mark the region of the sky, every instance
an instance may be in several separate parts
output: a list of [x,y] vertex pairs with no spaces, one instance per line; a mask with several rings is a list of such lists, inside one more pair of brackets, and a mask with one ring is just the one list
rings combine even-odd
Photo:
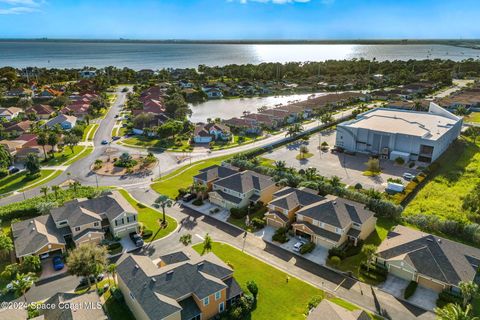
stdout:
[[271,39],[423,39],[480,39],[480,0],[156,0],[0,0],[0,38],[68,38],[91,39],[159,39],[225,40],[232,39],[252,40]]

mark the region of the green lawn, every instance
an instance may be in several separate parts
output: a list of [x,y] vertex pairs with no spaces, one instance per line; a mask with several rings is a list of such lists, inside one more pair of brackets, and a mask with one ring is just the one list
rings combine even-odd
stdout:
[[83,146],[74,146],[73,151],[74,151],[72,154],[72,150],[68,147],[64,147],[63,152],[55,152],[53,158],[51,157],[46,160],[48,161],[42,161],[42,165],[45,166],[57,166],[61,165],[68,160],[72,158],[78,154],[85,148],[87,147]]
[[23,171],[0,179],[0,194],[8,193],[14,191],[24,188],[28,190],[28,186],[32,186],[38,182],[54,172],[54,170],[41,170],[38,178],[31,180],[27,177],[27,172]]
[[212,150],[220,150],[227,149],[239,146],[239,145],[243,145],[251,143],[255,141],[255,138],[251,136],[243,136],[244,140],[243,142],[239,142],[239,138],[241,138],[237,135],[234,135],[233,140],[233,141],[224,142],[220,141],[215,141],[213,145]]
[[145,227],[153,232],[153,234],[150,238],[144,239],[146,243],[155,240],[160,239],[168,235],[173,232],[177,228],[177,224],[176,220],[171,217],[167,215],[166,219],[168,223],[167,227],[163,229],[153,238],[155,234],[160,226],[160,223],[159,223],[163,216],[161,212],[153,209],[144,205],[135,200],[127,191],[123,189],[119,189],[119,191],[125,198],[139,213],[138,218],[139,222],[143,224]]
[[464,118],[465,123],[466,122],[471,122],[480,123],[480,112],[473,112]]
[[[20,190],[18,191],[25,191],[39,186],[45,184],[50,181],[54,179],[64,172],[60,170],[55,171],[51,176],[50,174],[54,171],[52,170],[41,170],[41,172],[42,178],[40,179],[36,179],[36,181],[30,184],[29,184]],[[46,180],[40,181],[43,178],[47,178],[45,179]]]
[[[361,274],[359,273],[359,269],[361,262],[366,261],[366,256],[362,253],[344,259],[336,268],[344,272],[351,271],[357,278],[363,282],[371,284],[377,284],[372,279],[366,278]],[[378,218],[375,230],[365,241],[364,244],[373,244],[377,246],[385,239],[388,233],[396,224],[395,222],[390,219],[382,218]]]
[[480,139],[477,139],[476,146],[471,140],[461,139],[448,150],[439,162],[439,169],[434,175],[430,177],[430,181],[422,188],[411,202],[407,206],[404,211],[404,215],[413,215],[417,214],[436,215],[440,217],[467,222],[469,222],[468,218],[469,212],[462,209],[462,200],[473,188],[476,184],[480,183]]
[[95,134],[99,126],[99,124],[89,124],[84,131],[83,138],[82,136],[82,141],[92,141]]
[[172,198],[176,198],[179,188],[186,188],[192,185],[193,182],[192,177],[197,174],[198,174],[199,170],[213,165],[220,165],[224,161],[233,155],[224,156],[213,158],[196,162],[191,165],[182,167],[167,175],[161,178],[161,180],[152,184],[151,186],[157,193],[164,194]]
[[91,154],[93,152],[94,148],[90,146],[86,146],[81,153],[77,154],[78,156],[74,158],[72,156],[66,163],[65,161],[64,165],[70,165],[75,162],[84,158]]
[[[310,285],[294,277],[289,276],[285,273],[241,251],[226,244],[214,242],[212,248],[212,252],[222,260],[232,265],[234,269],[234,276],[237,281],[245,292],[249,292],[246,287],[246,282],[250,280],[254,280],[258,286],[259,290],[257,308],[252,312],[251,319],[258,320],[283,319],[281,320],[300,319],[305,319],[304,312],[306,311],[308,302],[314,297],[319,297],[323,298],[325,295],[323,291]],[[348,306],[351,311],[359,308],[339,298],[328,298],[332,301],[342,306]],[[192,247],[201,254],[202,248],[202,244],[198,244]],[[288,284],[286,278],[289,277]]]
[[179,150],[187,150],[191,147],[189,141],[183,139],[180,145],[175,145],[173,139],[165,139],[151,138],[144,136],[135,136],[122,140],[123,144],[141,147],[148,148],[166,149]]

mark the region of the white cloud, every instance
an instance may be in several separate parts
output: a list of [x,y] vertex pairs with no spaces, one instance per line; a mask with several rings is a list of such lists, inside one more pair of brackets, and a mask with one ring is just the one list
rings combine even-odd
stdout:
[[0,0],[0,5],[2,5],[0,8],[0,15],[9,15],[29,13],[39,11],[39,7],[45,3],[45,0]]

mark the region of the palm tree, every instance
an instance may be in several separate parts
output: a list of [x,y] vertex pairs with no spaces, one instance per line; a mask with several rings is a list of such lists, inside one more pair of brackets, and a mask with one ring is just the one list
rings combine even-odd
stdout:
[[109,264],[106,269],[109,275],[112,275],[113,281],[116,286],[116,279],[115,274],[116,276],[116,264],[114,263],[110,264]]
[[442,320],[479,320],[479,318],[471,315],[472,307],[470,304],[464,310],[460,305],[451,303],[442,308],[434,308],[437,315],[437,319]]
[[70,187],[73,188],[73,189],[75,193],[77,192],[77,188],[82,185],[79,183],[81,182],[76,181],[72,181],[74,182],[70,183]]
[[56,201],[57,199],[58,201],[58,192],[60,189],[61,188],[57,185],[53,185],[51,188],[54,193]]
[[309,151],[308,147],[304,145],[302,145],[299,150],[300,154],[300,159],[304,159],[305,156]]
[[471,300],[473,298],[479,293],[479,288],[477,284],[472,282],[473,281],[463,282],[463,281],[459,283],[459,287],[461,291],[463,298],[463,307],[464,309]]
[[33,285],[36,277],[34,273],[29,272],[29,273],[24,274],[20,273],[17,274],[15,279],[11,282],[13,289],[17,295],[25,297],[24,298],[25,304],[27,301],[25,294]]
[[279,160],[274,162],[275,170],[278,173],[283,172],[285,170],[286,166],[286,162],[282,160]]
[[332,187],[339,187],[341,184],[341,180],[338,176],[334,175],[336,176],[332,176],[330,180],[330,185],[331,183]]
[[319,176],[317,170],[318,169],[314,167],[310,167],[305,170],[305,175],[306,179],[310,181],[317,180]]
[[173,202],[168,196],[164,195],[160,195],[155,201],[154,206],[157,208],[162,208],[163,217],[162,219],[164,224],[166,221],[165,207],[172,207],[173,203]]
[[212,240],[209,234],[207,233],[204,239],[203,244],[202,255],[206,252],[210,252],[212,249]]
[[24,257],[22,263],[22,268],[27,271],[30,272],[36,272],[40,270],[41,268],[41,262],[39,256],[31,255]]
[[323,124],[327,124],[330,123],[334,121],[334,119],[331,113],[327,113],[323,114],[320,118],[320,120]]
[[47,135],[45,131],[42,131],[38,133],[36,141],[37,140],[38,145],[42,146],[44,154],[45,160],[47,160],[47,153],[45,149],[45,146],[48,144]]
[[40,190],[41,193],[43,193],[45,198],[47,198],[47,195],[49,188],[48,186],[44,186],[46,187],[41,187]]
[[287,132],[285,136],[288,137],[294,137],[298,134],[302,132],[304,130],[303,126],[299,123],[295,123],[294,125],[288,127]]

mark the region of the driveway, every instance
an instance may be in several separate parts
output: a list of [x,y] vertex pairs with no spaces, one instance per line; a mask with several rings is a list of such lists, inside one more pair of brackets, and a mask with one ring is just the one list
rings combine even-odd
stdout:
[[58,271],[54,270],[53,263],[52,261],[53,257],[50,257],[45,259],[41,260],[42,270],[42,272],[39,278],[39,280],[43,280],[59,276],[64,275],[67,273],[68,269],[66,263],[64,263],[64,268]]
[[[205,199],[203,205],[199,206],[193,205],[192,202],[194,201],[188,202],[183,202],[182,200],[181,204],[186,207],[192,209],[205,215],[208,215],[214,217],[214,218],[224,222],[228,222],[227,221],[231,213],[227,210],[211,203],[208,199]],[[215,212],[216,209],[219,212]]]
[[[416,290],[413,296],[406,300],[413,304],[423,308],[427,310],[433,310],[436,306],[436,301],[438,297],[438,293],[430,289],[423,287],[419,285]],[[397,298],[404,299],[404,292],[410,281],[396,277],[392,275],[388,275],[387,280],[379,286],[380,289],[386,292],[391,294]]]
[[[311,167],[315,167],[320,175],[327,177],[337,176],[341,178],[342,182],[352,186],[359,183],[366,189],[373,188],[380,191],[385,189],[389,178],[402,178],[403,173],[408,172],[414,174],[418,174],[417,170],[408,168],[406,165],[400,166],[389,160],[380,160],[380,165],[383,171],[380,175],[373,177],[364,176],[363,173],[366,169],[366,162],[370,156],[364,154],[348,155],[341,153],[334,154],[329,151],[324,151],[318,150],[318,146],[323,142],[327,142],[330,147],[335,146],[336,130],[330,130],[321,132],[312,136],[307,142],[297,141],[293,143],[279,148],[267,154],[263,155],[263,157],[273,160],[283,159],[287,165],[299,169],[305,169]],[[313,156],[309,158],[301,160],[297,160],[296,158],[302,145],[306,145]],[[403,180],[405,185],[408,182]]]
[[127,252],[127,253],[138,249],[138,248],[133,242],[130,238],[129,234],[128,236],[121,237],[120,241],[119,241],[123,248],[123,252]]
[[[262,238],[265,242],[273,243],[278,246],[284,249],[296,254],[301,254],[293,250],[294,246],[300,239],[296,237],[290,237],[289,241],[285,243],[281,244],[277,242],[272,242],[272,237],[274,234],[276,229],[270,226],[266,226],[265,228],[254,233],[256,237]],[[320,265],[325,265],[326,261],[328,257],[328,249],[320,246],[316,246],[314,250],[310,253],[302,255],[302,257]]]

